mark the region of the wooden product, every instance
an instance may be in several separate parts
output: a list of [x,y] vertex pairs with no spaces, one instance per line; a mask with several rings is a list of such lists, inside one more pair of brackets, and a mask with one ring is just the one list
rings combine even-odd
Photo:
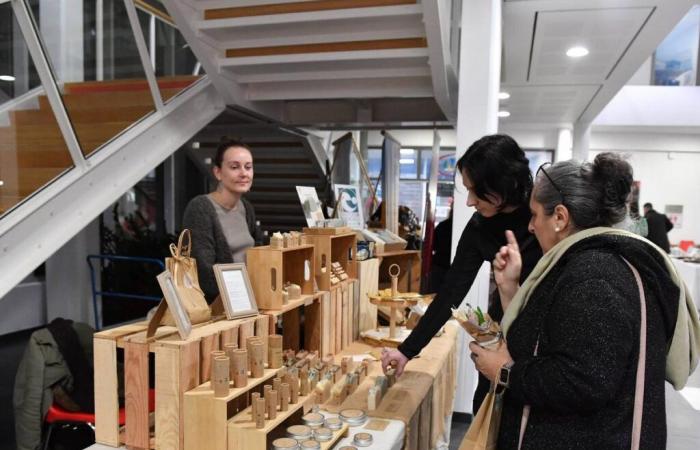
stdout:
[[270,321],[271,317],[267,315],[258,315],[255,320],[255,336],[261,339],[264,345],[263,348],[263,362],[268,362],[268,337],[270,334]]
[[289,406],[290,398],[290,385],[286,383],[282,383],[280,393],[280,411],[287,411]]
[[279,407],[281,404],[281,386],[282,382],[280,378],[279,377],[275,377],[274,379],[273,377],[273,390],[277,392],[278,394],[277,400],[278,400],[277,406]]
[[246,349],[239,349],[234,351],[233,356],[234,358],[232,363],[234,375],[234,387],[239,388],[244,388],[247,384],[247,378],[248,370],[247,363],[248,357]]
[[289,248],[275,249],[268,246],[254,247],[247,250],[247,266],[257,268],[249,273],[257,304],[260,309],[271,310],[278,310],[284,307],[283,292],[285,283],[289,282],[300,286],[302,295],[310,295],[314,293],[313,277],[315,272],[314,245],[301,245]]
[[259,429],[264,428],[265,424],[266,402],[265,398],[256,398],[255,423],[255,427]]
[[283,357],[282,344],[283,336],[274,334],[268,337],[268,367],[274,369],[282,367],[283,363]]
[[267,418],[270,420],[274,420],[277,414],[278,402],[278,395],[276,390],[272,389],[267,391],[265,396],[267,412]]
[[309,389],[309,376],[308,369],[304,368],[303,367],[300,371],[300,396],[304,396],[308,395]]
[[261,340],[257,340],[251,343],[251,351],[252,357],[250,358],[252,364],[250,372],[252,378],[259,378],[263,376],[264,372],[264,363],[263,354],[264,344]]
[[296,404],[298,400],[299,392],[299,380],[297,375],[292,373],[290,381],[290,403],[292,404]]
[[255,319],[248,319],[239,325],[239,338],[238,342],[239,344],[239,348],[246,348],[246,342],[249,337],[255,336]]
[[273,249],[279,249],[284,248],[284,238],[282,234],[278,232],[274,232],[276,233],[273,233],[270,239],[270,247]]
[[237,344],[231,343],[227,343],[229,344],[225,344],[224,349],[225,354],[229,359],[229,377],[232,382],[235,379],[234,360],[233,356],[236,350],[238,350]]
[[[210,355],[213,350],[218,350],[217,346],[218,342],[218,337],[214,335],[210,335],[202,338],[200,344],[200,355]],[[201,369],[200,367],[201,379],[203,381],[207,381],[211,379],[211,357],[201,358]]]
[[260,397],[260,393],[256,392],[252,392],[250,397],[251,413],[251,420],[255,422],[256,420],[257,406],[257,402],[256,402]]
[[213,359],[213,370],[212,381],[215,397],[224,397],[228,394],[229,388],[229,358],[225,356],[218,356]]
[[239,330],[238,326],[235,326],[230,329],[222,331],[220,335],[220,348],[225,349],[227,345],[234,345],[238,348],[238,340]]
[[315,246],[315,259],[316,263],[315,272],[316,279],[319,289],[325,291],[329,291],[331,286],[331,276],[333,273],[331,265],[332,262],[339,263],[342,268],[349,278],[356,278],[356,234],[352,231],[335,234],[317,234],[315,229],[305,228],[304,231],[306,240]]

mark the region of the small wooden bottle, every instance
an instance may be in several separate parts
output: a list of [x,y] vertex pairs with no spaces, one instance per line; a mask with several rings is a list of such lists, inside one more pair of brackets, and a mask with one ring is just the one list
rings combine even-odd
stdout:
[[213,359],[213,370],[212,381],[214,392],[214,396],[218,398],[227,396],[229,392],[229,358],[225,356],[220,356]]
[[280,398],[280,411],[287,411],[288,409],[289,402],[290,398],[290,385],[286,383],[282,383],[281,385]]
[[234,359],[232,364],[234,373],[234,388],[240,388],[247,386],[247,351],[243,349],[239,349],[234,351]]
[[290,404],[296,404],[298,400],[299,392],[299,380],[297,375],[294,372],[290,377]]
[[258,398],[254,401],[256,401],[256,405],[255,409],[256,413],[255,420],[256,428],[259,429],[264,428],[265,424],[266,400],[263,398]]
[[267,415],[269,420],[275,419],[276,417],[278,402],[278,395],[277,391],[273,390],[269,390],[266,394]]
[[308,371],[305,367],[300,370],[300,395],[303,396],[307,396],[309,392],[309,380]]
[[251,419],[254,423],[256,421],[257,405],[257,400],[260,399],[260,393],[256,392],[252,392],[250,397],[251,399],[250,403],[251,405]]
[[282,335],[269,335],[268,340],[268,367],[272,369],[277,369],[283,366],[283,350]]
[[278,407],[281,406],[281,386],[282,382],[281,379],[277,377],[273,379],[273,390],[275,390],[278,394]]
[[252,378],[261,378],[264,374],[264,361],[263,348],[264,344],[260,339],[255,341],[251,342],[250,348],[251,354],[250,359],[251,363],[251,367],[250,369]]

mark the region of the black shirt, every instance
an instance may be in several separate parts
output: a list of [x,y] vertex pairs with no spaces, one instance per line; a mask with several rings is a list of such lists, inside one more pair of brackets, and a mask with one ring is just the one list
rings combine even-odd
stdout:
[[[512,230],[519,244],[523,262],[523,269],[521,273],[521,282],[527,277],[543,253],[534,236],[527,231],[531,215],[528,206],[522,206],[512,212],[508,213],[499,213],[492,217],[487,218],[475,213],[463,231],[452,263],[439,292],[414,330],[398,348],[408,359],[416,356],[446,322],[451,316],[451,308],[459,306],[468,292],[483,262],[492,261],[496,253],[506,243],[505,230]],[[495,299],[490,302],[489,313],[494,320],[500,321],[503,313],[496,290]]]

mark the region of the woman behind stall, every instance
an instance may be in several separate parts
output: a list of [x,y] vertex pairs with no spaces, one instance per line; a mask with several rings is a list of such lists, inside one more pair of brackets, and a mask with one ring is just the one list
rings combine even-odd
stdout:
[[[646,240],[625,231],[608,228],[624,219],[632,177],[631,166],[616,155],[605,153],[598,155],[593,163],[560,162],[538,171],[530,204],[532,215],[530,226],[545,254],[523,286],[519,288],[520,256],[514,239],[497,254],[494,265],[501,298],[508,306],[502,323],[508,342],[495,351],[469,344],[478,370],[505,388],[498,449],[517,449],[523,424],[522,449],[596,449],[629,448],[632,436],[641,322],[640,292],[629,262],[641,274],[646,304],[646,351],[640,449],[664,449],[666,442],[666,426],[664,390],[666,355],[674,333],[681,296],[662,252]],[[685,378],[693,366],[686,351]],[[529,418],[524,413],[524,405],[529,405]]]
[[225,139],[219,144],[214,160],[213,173],[218,181],[217,189],[213,192],[195,197],[188,204],[184,212],[183,227],[192,230],[192,255],[197,261],[199,283],[208,302],[212,302],[219,293],[213,270],[213,264],[235,263],[244,263],[247,249],[261,243],[262,235],[256,221],[253,207],[242,195],[251,189],[253,178],[253,158],[249,147],[238,141]]
[[[406,363],[423,349],[451,316],[451,308],[460,306],[484,261],[491,261],[496,251],[505,243],[505,230],[513,230],[523,252],[524,267],[522,278],[526,277],[541,255],[540,247],[527,229],[530,218],[528,201],[532,185],[532,176],[525,153],[513,139],[506,135],[488,135],[474,142],[458,161],[456,166],[461,173],[463,183],[468,192],[467,205],[476,209],[460,238],[454,259],[435,298],[414,330],[397,349],[386,351],[381,358],[384,370],[392,362],[397,365],[397,375],[401,374]],[[478,409],[488,390],[489,382],[481,376],[474,398],[474,412]],[[501,320],[503,311],[496,291],[489,301],[489,314],[496,320]]]

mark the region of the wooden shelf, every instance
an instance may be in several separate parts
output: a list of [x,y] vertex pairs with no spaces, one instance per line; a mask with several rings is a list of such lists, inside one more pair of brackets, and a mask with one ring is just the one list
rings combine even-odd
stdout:
[[[305,412],[311,409],[314,399],[314,395],[300,396],[296,404],[290,404],[287,411],[278,411],[275,419],[265,421],[265,426],[260,429],[256,428],[255,423],[251,417],[251,408],[249,407],[239,413],[228,421],[228,450],[250,450],[265,449],[269,448],[269,440],[270,434],[291,417],[299,412]],[[204,445],[199,448],[206,448]]]

